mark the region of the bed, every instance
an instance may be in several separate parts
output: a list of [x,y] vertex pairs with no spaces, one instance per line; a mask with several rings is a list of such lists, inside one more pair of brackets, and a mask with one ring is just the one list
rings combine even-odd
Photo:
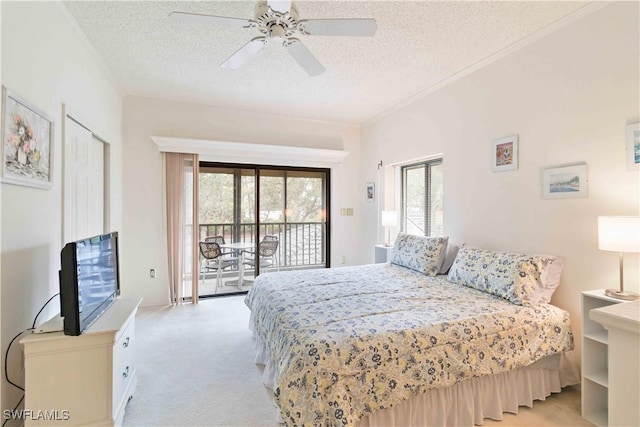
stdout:
[[[498,418],[502,413],[544,397],[576,378],[565,359],[565,353],[573,349],[573,338],[568,313],[541,300],[530,301],[510,289],[511,297],[527,300],[519,305],[482,287],[494,287],[500,276],[512,276],[514,271],[519,272],[512,282],[524,289],[540,285],[540,275],[547,272],[544,266],[522,273],[524,263],[529,267],[535,263],[514,262],[507,268],[500,256],[490,275],[476,274],[483,264],[483,257],[464,246],[458,255],[449,275],[437,275],[444,254],[435,254],[426,275],[423,266],[431,261],[423,253],[416,258],[414,245],[409,245],[412,255],[402,259],[402,246],[396,242],[395,263],[328,269],[270,273],[259,276],[245,300],[251,311],[250,325],[256,341],[256,362],[265,365],[263,382],[271,388],[283,422],[288,425],[307,426],[444,425],[480,424],[484,417]],[[466,275],[482,283],[476,287],[458,283]],[[537,282],[522,280],[529,272]]]

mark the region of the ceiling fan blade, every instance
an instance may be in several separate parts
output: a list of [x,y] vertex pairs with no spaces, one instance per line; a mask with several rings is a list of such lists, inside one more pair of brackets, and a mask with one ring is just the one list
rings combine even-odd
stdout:
[[291,0],[267,0],[267,3],[269,7],[273,10],[284,14],[290,12],[291,6]]
[[375,19],[316,19],[304,21],[304,29],[309,35],[332,36],[373,36],[377,29],[377,25]]
[[175,22],[178,22],[192,24],[211,24],[228,26],[240,28],[247,27],[249,23],[246,19],[227,17],[223,17],[191,13],[179,12],[173,12],[169,14],[169,18]]
[[323,73],[326,69],[308,49],[305,45],[298,41],[286,46],[289,53],[306,72],[311,76],[315,76]]
[[244,63],[248,59],[254,55],[259,51],[265,46],[267,42],[264,37],[257,37],[250,41],[232,55],[225,61],[220,65],[222,68],[229,69],[236,69]]

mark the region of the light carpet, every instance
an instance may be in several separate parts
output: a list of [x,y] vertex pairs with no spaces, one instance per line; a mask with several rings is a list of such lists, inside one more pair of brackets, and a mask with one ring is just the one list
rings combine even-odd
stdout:
[[[254,342],[248,328],[249,310],[244,304],[244,295],[203,300],[200,304],[161,308],[141,308],[137,317],[136,332],[136,364],[138,372],[138,384],[134,397],[128,404],[124,420],[124,426],[278,426],[276,419],[277,412],[270,391],[262,385],[262,368],[254,364]],[[580,417],[580,392],[568,386],[562,393],[552,395],[543,402],[535,402],[532,409],[522,407],[518,415],[505,414],[503,422],[485,420],[484,426],[587,426],[592,425]]]
[[196,305],[189,304],[164,308],[140,309],[136,322],[136,365],[138,373],[138,385],[133,398],[127,406],[124,421],[124,426],[277,426],[276,418],[277,412],[271,398],[271,392],[262,385],[262,369],[254,363],[254,341],[248,328],[249,312],[243,301],[244,295],[205,300]]

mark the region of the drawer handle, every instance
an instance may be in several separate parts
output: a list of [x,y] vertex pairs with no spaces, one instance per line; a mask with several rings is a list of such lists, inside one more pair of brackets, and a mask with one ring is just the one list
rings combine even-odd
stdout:
[[130,338],[131,337],[126,337],[126,338],[123,343],[123,345],[122,343],[123,348],[127,348],[129,346]]
[[129,376],[129,366],[126,366],[125,370],[122,374],[122,378],[125,379]]

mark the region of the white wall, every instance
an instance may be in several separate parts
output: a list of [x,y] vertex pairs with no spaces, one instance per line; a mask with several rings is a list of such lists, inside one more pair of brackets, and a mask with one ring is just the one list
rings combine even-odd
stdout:
[[[5,184],[1,184],[1,313],[2,353],[3,357],[10,339],[18,332],[31,326],[34,316],[47,299],[58,292],[59,253],[62,245],[61,222],[62,200],[62,103],[66,104],[89,122],[104,137],[109,139],[113,161],[111,188],[113,197],[111,205],[112,224],[117,228],[121,225],[121,133],[122,95],[81,35],[62,4],[57,2],[1,2],[2,65],[1,84],[55,118],[55,138],[53,142],[53,189],[45,190]],[[9,358],[9,376],[16,381],[23,384],[20,345],[15,345]],[[21,396],[2,378],[2,409],[12,408]],[[39,324],[60,311],[57,298],[39,318]]]
[[[124,119],[123,136],[125,149],[124,162],[124,209],[121,264],[123,276],[128,281],[126,293],[144,298],[143,305],[161,305],[169,302],[166,245],[166,227],[165,218],[162,156],[150,137],[158,136],[296,146],[342,150],[350,153],[343,164],[332,169],[332,246],[331,250],[332,266],[340,265],[340,256],[346,256],[346,264],[357,263],[359,221],[358,200],[364,199],[364,191],[355,180],[360,167],[359,127],[354,125],[261,114],[133,97],[126,97],[124,105]],[[339,216],[340,207],[355,207],[354,217]],[[157,272],[155,280],[149,277],[149,268],[155,268]]]
[[[386,164],[443,152],[445,159],[445,227],[454,245],[464,242],[490,248],[559,254],[567,259],[562,283],[552,302],[570,311],[579,337],[579,291],[617,285],[617,254],[597,251],[596,216],[604,214],[639,214],[639,173],[625,171],[624,125],[639,121],[638,2],[612,4],[416,102],[364,126],[314,121],[128,97],[122,106],[121,94],[59,3],[1,2],[2,26],[2,84],[56,118],[53,171],[55,184],[51,191],[1,184],[1,325],[3,354],[11,336],[29,325],[43,302],[56,292],[61,242],[61,104],[66,103],[112,142],[112,228],[121,232],[123,295],[144,296],[146,305],[168,303],[161,156],[149,137],[154,135],[341,149],[351,152],[344,165],[332,170],[332,265],[337,266],[344,254],[348,265],[373,261],[373,245],[384,240],[378,225],[379,202],[386,195],[377,193],[375,204],[364,202],[364,183],[374,181],[381,192],[384,177],[376,166],[381,159]],[[540,167],[582,160],[589,164],[589,198],[547,201],[540,198]],[[489,165],[491,140],[515,133],[520,135],[520,168],[515,172],[492,173]],[[638,290],[638,257],[626,256],[628,287]],[[20,396],[2,381],[2,409],[12,406]],[[10,375],[20,380],[19,353],[10,357]],[[340,207],[355,207],[354,217],[339,217]],[[158,269],[157,279],[148,278],[149,267]],[[44,313],[43,318],[53,314],[55,308]]]
[[[553,303],[571,312],[577,346],[580,335],[580,291],[618,286],[617,254],[597,250],[597,215],[639,215],[639,172],[627,171],[625,161],[625,125],[639,121],[639,43],[638,2],[627,2],[609,5],[526,47],[499,60],[399,110],[365,125],[362,130],[363,147],[361,184],[377,177],[376,165],[380,159],[390,163],[444,152],[445,230],[454,246],[464,242],[485,248],[561,255],[567,260],[561,284],[554,296]],[[583,199],[547,200],[541,198],[541,167],[578,161],[588,162],[589,196]],[[494,173],[490,168],[492,140],[517,133],[521,139],[518,171]],[[629,289],[639,291],[638,256],[626,255],[626,283]],[[362,225],[364,231],[377,228],[377,213],[374,206],[367,206]],[[361,251],[377,242],[373,236],[363,238]]]

